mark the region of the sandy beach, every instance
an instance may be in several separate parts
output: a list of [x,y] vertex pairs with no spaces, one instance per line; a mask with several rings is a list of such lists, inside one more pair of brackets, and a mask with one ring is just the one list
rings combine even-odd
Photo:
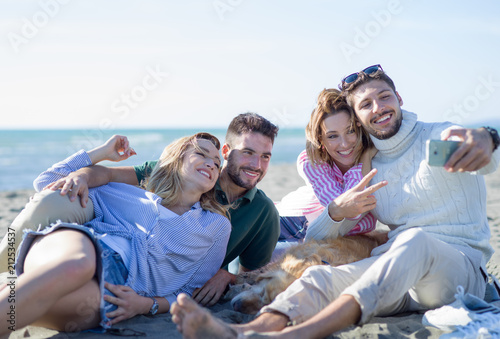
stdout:
[[[353,326],[330,337],[337,338],[438,338],[443,332],[431,327],[424,327],[421,322],[422,314],[404,314],[396,317],[375,318],[369,323],[362,326]],[[500,170],[486,176],[487,190],[487,211],[491,232],[491,243],[496,252],[488,266],[490,272],[500,278],[500,267],[495,263],[500,263]],[[116,328],[127,330],[120,335],[144,336],[151,338],[181,338],[174,325],[169,314],[163,314],[154,317],[138,316],[117,325]],[[288,164],[284,165],[279,164],[271,166],[267,175],[259,186],[271,199],[278,201],[286,194],[303,185],[303,181],[297,174],[295,165]],[[21,190],[19,191],[0,192],[0,237],[5,234],[8,226],[28,201],[29,196],[33,194],[34,190]],[[9,338],[97,338],[107,337],[113,338],[120,334],[67,333],[62,333],[37,327],[29,326],[12,333]],[[233,311],[228,303],[221,302],[210,309],[216,316],[226,321],[235,323],[248,322],[253,317]]]

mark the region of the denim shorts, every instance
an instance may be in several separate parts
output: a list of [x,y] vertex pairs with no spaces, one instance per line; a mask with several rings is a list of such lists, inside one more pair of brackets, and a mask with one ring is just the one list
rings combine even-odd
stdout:
[[123,262],[121,256],[102,241],[102,235],[95,233],[93,229],[85,226],[75,224],[58,222],[42,230],[34,231],[30,230],[26,231],[22,242],[18,251],[16,266],[16,271],[18,276],[23,273],[24,263],[28,251],[36,237],[45,235],[62,228],[67,228],[77,230],[87,235],[92,241],[96,249],[96,271],[95,278],[97,279],[101,293],[100,302],[100,313],[101,319],[99,327],[89,331],[103,333],[107,329],[111,327],[110,320],[105,314],[114,310],[118,307],[102,299],[104,294],[115,296],[103,286],[105,282],[117,285],[125,285],[128,275],[128,271]]
[[302,216],[295,217],[291,217],[281,216],[280,219],[280,232],[279,241],[286,241],[290,242],[297,241],[304,239],[307,230],[308,224],[306,217]]

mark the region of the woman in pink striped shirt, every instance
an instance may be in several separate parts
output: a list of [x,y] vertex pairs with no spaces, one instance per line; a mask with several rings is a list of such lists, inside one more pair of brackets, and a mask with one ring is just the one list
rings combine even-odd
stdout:
[[[369,136],[358,122],[352,109],[336,89],[325,89],[319,95],[317,105],[312,114],[306,129],[306,149],[299,156],[297,162],[299,172],[311,185],[318,200],[318,209],[324,209],[335,199],[359,183],[360,181],[371,169],[371,160],[377,151],[373,146]],[[369,212],[351,219],[358,221],[356,226],[349,231],[347,235],[367,233],[375,229],[376,218]]]

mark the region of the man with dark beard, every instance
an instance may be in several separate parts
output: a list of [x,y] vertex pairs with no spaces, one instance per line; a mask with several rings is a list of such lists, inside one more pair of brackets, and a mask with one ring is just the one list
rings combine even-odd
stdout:
[[[239,256],[239,271],[248,271],[258,269],[269,262],[280,234],[279,214],[272,201],[256,186],[266,174],[271,158],[274,140],[279,128],[258,114],[252,113],[243,113],[234,118],[229,125],[226,135],[226,140],[221,150],[224,162],[215,190],[217,200],[223,204],[231,204],[229,211],[232,229],[224,261],[219,271],[202,287],[194,291],[193,298],[203,305],[212,306],[220,299],[229,283],[234,282],[236,276],[228,272],[227,265]],[[20,234],[27,228],[36,228],[40,222],[35,220],[49,220],[41,223],[45,224],[58,220],[81,223],[93,218],[93,210],[92,201],[88,200],[88,188],[104,184],[111,181],[137,185],[147,178],[158,161],[149,161],[139,166],[114,167],[92,166],[81,169],[54,183],[51,189],[62,188],[61,192],[43,191],[37,194],[26,207],[24,212],[11,226]],[[115,145],[116,149],[129,149],[126,138],[122,137],[128,146]],[[117,158],[124,160],[133,154],[119,155],[117,150]],[[4,251],[7,258],[7,247],[3,246],[0,250],[0,257]],[[76,199],[79,194],[81,204],[68,202]],[[70,199],[62,195],[68,194]]]

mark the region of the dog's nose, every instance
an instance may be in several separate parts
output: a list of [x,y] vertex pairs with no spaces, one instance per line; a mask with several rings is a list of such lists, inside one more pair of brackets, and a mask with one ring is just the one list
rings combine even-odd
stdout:
[[234,297],[232,301],[231,299],[231,304],[234,310],[238,312],[242,312],[242,303],[241,299],[235,299]]
[[241,299],[235,299],[231,300],[231,305],[233,306],[233,310],[234,310],[237,312],[248,314],[248,307],[245,308],[244,301]]

